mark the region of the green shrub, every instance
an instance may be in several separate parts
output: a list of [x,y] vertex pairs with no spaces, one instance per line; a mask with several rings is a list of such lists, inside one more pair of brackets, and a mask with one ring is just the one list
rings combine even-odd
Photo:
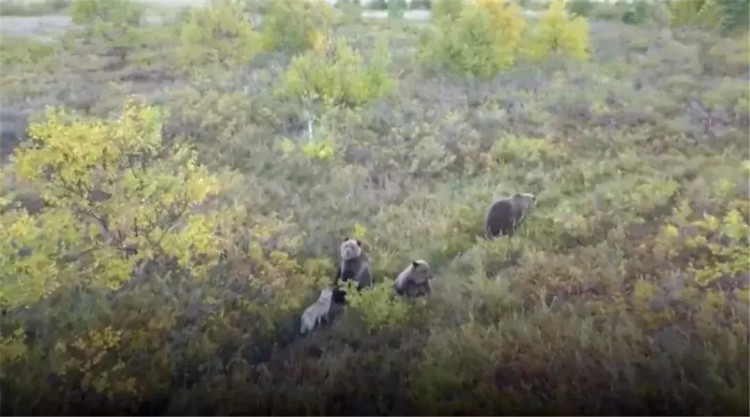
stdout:
[[652,2],[645,0],[638,0],[627,5],[627,10],[622,17],[622,21],[628,24],[641,26],[644,25],[652,25],[658,27],[665,27],[669,25],[671,18],[671,14],[669,8],[665,2]]
[[431,9],[433,18],[438,21],[446,17],[452,20],[457,19],[463,9],[465,1],[461,0],[434,0],[431,5]]
[[519,8],[515,3],[491,0],[483,0],[476,3],[462,6],[458,17],[452,18],[449,14],[439,18],[435,32],[425,37],[420,56],[422,62],[448,71],[453,75],[464,81],[467,106],[471,104],[471,95],[476,88],[474,84],[476,80],[482,81],[494,78],[500,71],[510,68],[515,62],[521,37],[526,25]]
[[717,0],[675,0],[668,3],[672,17],[671,24],[675,28],[684,27],[697,27],[716,30],[722,27],[724,17],[722,9]]
[[126,30],[128,26],[138,26],[143,16],[144,10],[143,6],[128,0],[118,1],[114,2],[110,1],[94,0],[75,0],[72,4],[69,12],[73,23],[85,26],[89,33],[100,35],[112,40],[117,36],[121,36]]
[[390,278],[382,282],[377,283],[368,291],[357,291],[356,284],[349,284],[347,287],[347,302],[353,310],[357,311],[362,317],[369,331],[374,332],[379,331],[398,326],[404,325],[409,315],[409,305],[395,294],[393,290],[394,281]]
[[328,51],[310,51],[293,59],[289,68],[282,76],[279,92],[282,96],[305,102],[317,102],[354,107],[365,105],[393,89],[393,81],[389,79],[386,72],[390,56],[385,52],[376,55],[368,66],[364,65],[362,57],[342,39],[338,39],[328,44]]
[[181,45],[177,55],[183,69],[189,71],[201,66],[221,66],[227,68],[234,68],[246,65],[262,50],[261,37],[253,29],[250,23],[245,17],[240,3],[230,0],[220,0],[206,7],[193,9],[189,20],[183,24],[181,31]]
[[722,28],[726,34],[727,33],[746,32],[750,26],[750,2],[739,0],[718,0],[718,3],[721,8],[724,16]]
[[133,55],[142,50],[144,45],[162,38],[153,36],[158,32],[151,28],[142,27],[142,19],[146,10],[143,4],[127,0],[119,1],[97,0],[75,0],[69,9],[69,13],[74,24],[83,25],[86,43],[104,47],[106,51],[103,55],[117,58],[114,62],[107,63],[104,69],[120,69],[133,60]]
[[555,54],[560,54],[579,59],[585,59],[589,57],[590,39],[588,21],[581,17],[567,18],[565,11],[565,4],[563,0],[553,0],[541,18],[530,30],[524,50],[526,56],[534,60],[540,60]]
[[0,57],[3,67],[6,68],[13,66],[38,65],[51,61],[49,60],[56,55],[57,49],[54,45],[26,38],[18,37],[3,36],[0,40]]
[[262,29],[265,51],[280,50],[294,54],[302,52],[313,47],[317,36],[327,36],[335,16],[335,11],[328,3],[308,0],[279,0],[272,3],[264,17]]

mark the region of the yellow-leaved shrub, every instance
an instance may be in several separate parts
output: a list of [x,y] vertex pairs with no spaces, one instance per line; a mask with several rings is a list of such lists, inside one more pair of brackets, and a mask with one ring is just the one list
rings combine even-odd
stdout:
[[492,78],[501,70],[508,68],[514,64],[521,36],[527,26],[520,9],[514,2],[503,0],[484,0],[464,5],[456,18],[446,16],[439,19],[434,33],[422,46],[421,59],[447,69],[457,75],[481,78]]
[[15,151],[8,175],[15,174],[18,180],[32,185],[47,205],[39,214],[29,214],[22,208],[7,210],[0,217],[0,305],[8,307],[27,306],[64,285],[90,285],[117,288],[147,263],[173,259],[193,277],[203,277],[218,260],[220,240],[214,232],[215,214],[194,212],[195,208],[220,191],[221,186],[217,178],[196,162],[196,154],[183,147],[169,149],[162,144],[161,129],[165,114],[158,108],[142,105],[133,100],[127,103],[118,120],[83,119],[60,109],[49,110],[45,121],[30,126],[31,144]]
[[538,22],[531,28],[525,40],[524,54],[532,60],[541,60],[553,55],[558,54],[578,59],[588,59],[590,52],[590,38],[588,21],[581,16],[569,17],[565,9],[565,0],[553,0]]

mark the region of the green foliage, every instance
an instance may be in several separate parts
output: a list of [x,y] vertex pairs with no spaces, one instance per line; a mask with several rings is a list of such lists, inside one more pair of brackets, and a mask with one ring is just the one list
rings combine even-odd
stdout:
[[71,6],[70,11],[70,16],[74,23],[84,25],[96,27],[98,29],[104,26],[110,26],[121,27],[125,25],[138,25],[145,9],[127,0],[117,1],[83,0],[75,0]]
[[264,18],[262,30],[265,50],[282,50],[293,54],[302,52],[314,46],[314,40],[316,36],[326,36],[334,20],[335,11],[328,3],[308,0],[281,0],[273,2]]
[[487,164],[491,166],[509,164],[518,164],[520,169],[529,166],[544,164],[557,164],[565,159],[565,149],[558,146],[553,142],[545,139],[528,139],[506,138],[495,142],[487,156],[489,160]]
[[716,30],[722,26],[724,17],[719,3],[715,0],[676,0],[668,2],[672,17],[671,25],[674,27],[697,27]]
[[133,52],[137,51],[141,45],[148,42],[153,36],[153,32],[141,26],[141,21],[144,15],[145,5],[128,0],[118,1],[96,0],[75,0],[68,10],[74,24],[83,25],[86,43],[105,47],[106,51],[104,55],[116,58],[116,62],[108,64],[106,68],[118,68],[125,65]]
[[205,7],[193,9],[189,20],[182,26],[181,35],[182,44],[177,54],[183,69],[189,70],[202,65],[219,65],[225,68],[237,68],[248,64],[262,48],[260,35],[254,31],[250,23],[245,17],[240,3],[232,0],[220,0]]
[[464,4],[464,0],[434,0],[431,7],[432,15],[435,20],[440,20],[446,17],[452,20],[457,19],[463,9]]
[[652,2],[645,0],[638,0],[627,5],[627,9],[621,18],[623,22],[634,25],[645,25],[649,24],[658,27],[664,27],[668,26],[671,20],[671,16],[669,8],[665,2]]
[[350,307],[361,315],[369,331],[374,332],[381,331],[404,324],[409,315],[410,308],[409,304],[398,298],[393,290],[394,281],[388,279],[374,285],[371,290],[365,291],[357,291],[356,284],[348,283],[345,288],[347,292],[347,302]]
[[304,102],[314,102],[318,101],[328,104],[355,107],[365,105],[382,96],[393,89],[395,85],[386,73],[390,58],[387,53],[377,54],[369,64],[365,66],[362,57],[342,39],[338,39],[328,45],[328,50],[321,54],[316,51],[310,51],[293,59],[289,69],[281,76],[280,95]]
[[217,179],[196,163],[194,154],[185,149],[173,149],[167,157],[161,141],[162,113],[157,109],[128,102],[119,121],[82,120],[60,110],[50,110],[45,121],[29,127],[34,145],[16,151],[11,168],[21,180],[30,181],[48,206],[35,216],[22,209],[11,210],[2,214],[3,236],[0,250],[2,278],[0,301],[3,307],[27,306],[64,286],[102,286],[114,289],[126,282],[137,269],[149,262],[162,262],[170,258],[196,278],[204,277],[217,259],[219,242],[213,232],[213,214],[190,213],[192,209],[220,189]]
[[689,205],[683,205],[675,222],[666,224],[661,230],[657,240],[658,251],[671,259],[689,256],[691,260],[689,269],[695,276],[696,283],[702,286],[715,285],[722,280],[730,280],[746,272],[750,266],[750,250],[747,239],[750,234],[747,213],[747,202],[734,202],[737,208],[730,210],[720,218],[706,213],[701,219],[690,222],[686,219],[692,215]]
[[19,38],[7,36],[3,36],[0,40],[0,57],[3,67],[7,68],[12,65],[42,65],[47,62],[56,55],[56,47],[47,43],[24,38]]
[[727,33],[746,32],[750,26],[750,2],[739,0],[718,0],[718,3],[722,10],[724,16],[722,29]]
[[69,12],[73,23],[84,26],[88,37],[101,37],[110,42],[117,43],[132,34],[131,26],[139,26],[144,12],[143,6],[127,0],[117,1],[95,0],[75,0],[71,6]]
[[500,71],[506,69],[513,65],[521,36],[526,24],[521,15],[521,11],[515,3],[502,0],[487,0],[463,7],[458,17],[453,20],[448,15],[438,20],[436,31],[423,46],[422,55],[423,60],[445,68],[457,75],[487,79],[494,77]]
[[527,56],[534,60],[541,60],[551,55],[558,54],[579,59],[587,59],[589,55],[590,44],[588,23],[582,16],[568,18],[565,11],[565,0],[553,0],[539,21],[532,28],[527,41],[525,52]]
[[323,160],[332,158],[334,156],[335,144],[332,140],[328,139],[329,140],[316,141],[312,141],[308,142],[303,145],[302,150],[308,158],[313,159],[323,159]]

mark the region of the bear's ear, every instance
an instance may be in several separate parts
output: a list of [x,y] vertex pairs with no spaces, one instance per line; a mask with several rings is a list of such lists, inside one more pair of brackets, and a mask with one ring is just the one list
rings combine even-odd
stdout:
[[360,240],[355,241],[357,242],[357,245],[361,247],[362,243]]
[[415,261],[412,261],[412,266],[416,268],[417,267],[419,266],[419,262]]
[[347,241],[350,239],[348,237],[344,237],[343,241]]
[[520,198],[523,196],[519,193],[518,193],[514,195],[513,198]]

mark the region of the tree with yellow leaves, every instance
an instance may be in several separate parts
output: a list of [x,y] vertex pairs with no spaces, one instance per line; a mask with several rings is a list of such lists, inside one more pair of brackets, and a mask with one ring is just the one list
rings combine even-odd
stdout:
[[585,18],[581,17],[570,18],[567,14],[565,8],[566,0],[553,0],[536,25],[531,28],[524,51],[526,56],[533,60],[541,60],[551,55],[558,54],[579,59],[587,59],[589,55],[590,36],[588,22]]
[[108,121],[82,118],[59,109],[50,109],[45,120],[30,126],[31,144],[17,150],[3,175],[13,175],[19,183],[30,185],[46,203],[39,213],[31,214],[21,206],[13,207],[8,199],[1,201],[0,228],[0,308],[11,308],[29,305],[63,287],[71,286],[117,288],[148,265],[169,264],[181,269],[189,276],[201,279],[219,259],[219,239],[215,233],[215,212],[198,213],[194,209],[221,190],[218,179],[197,163],[195,153],[183,147],[167,148],[162,142],[161,130],[165,115],[162,110],[129,101],[118,120]]
[[422,57],[425,61],[432,62],[462,76],[466,75],[481,78],[491,78],[499,71],[513,65],[518,45],[526,25],[519,7],[511,0],[481,0],[464,5],[456,19],[446,16],[439,19],[434,37],[425,44],[422,51]]
[[521,37],[527,25],[516,2],[508,0],[479,0],[463,6],[455,19],[448,15],[439,18],[435,33],[423,46],[421,57],[423,61],[433,63],[464,79],[467,86],[467,100],[475,79],[491,79],[500,71],[508,68],[514,65]]

